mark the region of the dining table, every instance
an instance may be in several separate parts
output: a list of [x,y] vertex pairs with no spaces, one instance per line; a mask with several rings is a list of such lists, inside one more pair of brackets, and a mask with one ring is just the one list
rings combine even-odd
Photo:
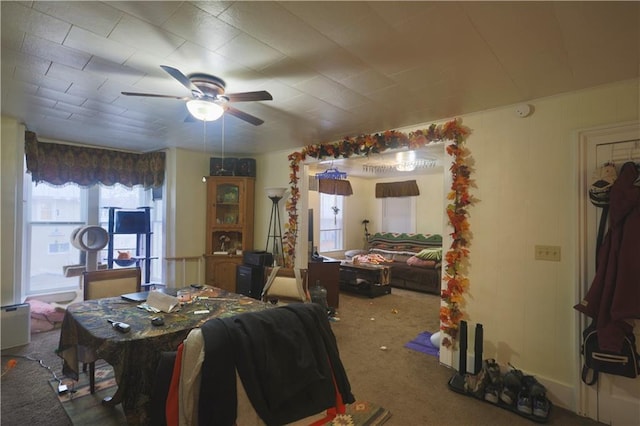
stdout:
[[[149,425],[154,381],[162,352],[175,351],[192,329],[199,327],[208,320],[268,309],[273,305],[242,295],[230,292],[216,287],[206,286],[199,289],[188,288],[189,298],[179,304],[169,312],[150,312],[144,304],[128,301],[120,297],[112,297],[85,301],[68,305],[62,324],[57,354],[63,359],[63,375],[78,381],[82,368],[81,363],[87,364],[102,359],[112,366],[117,384],[117,389],[113,395],[102,400],[103,404],[113,406],[121,403],[129,425]],[[131,327],[128,332],[119,331],[111,325],[113,321],[127,323]],[[152,323],[152,318],[162,318],[162,321]]]

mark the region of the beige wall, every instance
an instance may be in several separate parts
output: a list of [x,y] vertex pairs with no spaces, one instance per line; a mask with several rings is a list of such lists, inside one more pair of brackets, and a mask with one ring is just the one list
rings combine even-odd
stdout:
[[21,189],[24,146],[24,126],[20,125],[13,119],[2,117],[1,124],[0,155],[0,188],[1,194],[0,217],[0,265],[1,305],[5,306],[22,302],[19,283],[21,274],[21,256],[15,249],[17,242],[21,235],[18,229],[22,223],[21,216],[22,189]]
[[[578,367],[575,360],[580,338],[575,333],[577,316],[572,307],[577,301],[577,209],[578,195],[577,172],[577,132],[586,128],[638,119],[638,81],[636,80],[530,102],[536,110],[529,118],[517,118],[511,106],[464,116],[464,124],[473,130],[467,142],[475,160],[475,179],[478,187],[472,192],[480,201],[472,208],[470,219],[473,237],[469,275],[471,284],[466,311],[472,321],[484,324],[485,357],[496,357],[501,363],[509,362],[522,369],[570,387],[577,382]],[[560,262],[534,261],[534,248],[536,244],[561,246],[562,258]]]

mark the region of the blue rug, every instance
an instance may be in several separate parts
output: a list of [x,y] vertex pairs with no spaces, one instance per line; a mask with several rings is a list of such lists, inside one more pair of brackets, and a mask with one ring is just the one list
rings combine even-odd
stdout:
[[434,356],[439,357],[439,348],[431,344],[430,338],[432,333],[426,331],[421,333],[413,340],[404,345],[405,347],[419,352]]

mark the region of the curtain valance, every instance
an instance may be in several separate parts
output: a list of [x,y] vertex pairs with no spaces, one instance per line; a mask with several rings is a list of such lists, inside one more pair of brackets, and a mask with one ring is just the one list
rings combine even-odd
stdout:
[[146,188],[159,187],[163,185],[165,172],[165,152],[157,152],[138,154],[111,150],[52,143],[39,142],[35,133],[30,131],[25,131],[25,150],[27,170],[32,176],[32,181],[37,183],[46,182],[55,185],[63,185],[69,183],[75,183],[82,186],[91,186],[99,183],[108,186],[118,183],[128,187],[142,185]]
[[412,180],[408,181],[387,183],[376,183],[375,194],[376,198],[397,197],[417,196],[420,194],[418,186],[416,180]]
[[340,179],[318,179],[318,191],[322,193],[328,194],[332,194],[345,196],[349,196],[353,194],[353,191],[350,183],[348,180]]

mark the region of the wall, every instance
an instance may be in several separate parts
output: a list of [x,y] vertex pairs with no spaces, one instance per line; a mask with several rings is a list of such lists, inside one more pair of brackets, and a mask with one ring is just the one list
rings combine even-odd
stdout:
[[0,217],[0,271],[1,305],[4,306],[23,302],[19,284],[21,275],[21,256],[15,249],[17,242],[21,237],[20,229],[22,222],[21,218],[22,186],[22,170],[24,150],[24,127],[12,119],[2,116],[1,125],[0,154],[0,192],[1,196]]
[[[165,210],[166,225],[165,229],[166,257],[185,257],[202,256],[205,251],[206,201],[206,184],[202,182],[203,175],[209,175],[209,159],[212,155],[198,151],[192,151],[180,149],[171,149],[167,154],[167,167],[165,195]],[[167,285],[179,287],[197,282],[204,283],[204,258],[201,262],[191,261],[187,262],[183,265],[181,261],[173,262],[164,262],[167,268],[166,275]]]
[[[474,159],[477,188],[471,192],[480,200],[471,210],[470,220],[473,236],[469,274],[471,284],[466,309],[471,322],[484,324],[485,358],[493,357],[503,364],[508,362],[547,381],[555,397],[568,406],[572,406],[575,395],[571,389],[578,381],[579,366],[576,362],[580,339],[576,334],[577,313],[571,307],[576,303],[577,271],[577,132],[586,128],[638,119],[638,81],[636,80],[528,102],[536,109],[529,118],[517,118],[513,106],[463,116],[463,123],[472,129],[468,144]],[[561,246],[561,262],[534,261],[534,244]]]

